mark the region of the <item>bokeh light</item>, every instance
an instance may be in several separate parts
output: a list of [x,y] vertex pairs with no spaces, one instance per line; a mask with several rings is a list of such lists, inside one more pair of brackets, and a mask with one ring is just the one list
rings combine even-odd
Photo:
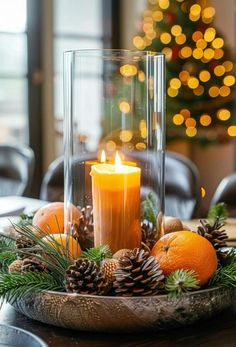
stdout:
[[236,135],[236,125],[232,125],[228,127],[227,131],[229,136],[235,137]]
[[204,51],[204,58],[208,60],[211,60],[214,56],[215,53],[213,49],[209,48],[206,48]]
[[169,61],[172,59],[172,49],[168,47],[164,47],[162,50],[162,53],[165,54],[166,60]]
[[193,41],[197,42],[199,40],[203,38],[203,33],[200,31],[195,31],[192,35],[192,37]]
[[216,76],[222,76],[225,72],[225,67],[223,65],[219,65],[214,68],[214,72]]
[[154,21],[159,22],[163,20],[163,12],[158,10],[157,10],[152,13],[152,17]]
[[175,38],[176,43],[180,45],[184,44],[186,41],[186,35],[182,33],[176,37]]
[[129,113],[130,111],[130,104],[126,101],[121,101],[119,104],[119,108],[122,113]]
[[228,72],[232,70],[233,68],[233,63],[230,61],[226,61],[222,64],[225,68],[225,71]]
[[220,96],[225,97],[229,96],[231,92],[230,88],[227,86],[222,86],[221,88],[220,86],[219,92]]
[[228,75],[227,77],[226,75],[223,81],[223,83],[227,86],[233,86],[235,83],[235,77],[232,75]]
[[186,134],[188,137],[192,137],[196,136],[197,133],[197,129],[194,127],[189,127],[187,128],[186,129]]
[[190,76],[188,71],[182,70],[184,71],[182,71],[179,73],[179,77],[183,84],[186,84],[188,79],[189,79]]
[[217,118],[221,120],[221,121],[225,121],[229,119],[231,116],[231,114],[229,110],[227,109],[222,109],[218,110],[217,114]]
[[120,67],[120,72],[122,76],[127,77],[135,76],[137,73],[137,67],[135,65],[131,64],[125,64]]
[[180,52],[181,52],[181,56],[184,58],[189,58],[192,54],[192,49],[188,46],[186,46],[182,48]]
[[173,27],[172,25],[171,32],[173,36],[177,36],[181,34],[182,33],[182,29],[180,25],[174,25]]
[[187,82],[189,88],[193,89],[197,88],[199,84],[199,80],[195,77],[190,77]]
[[190,7],[190,11],[193,16],[199,16],[201,12],[201,6],[199,4],[195,4]]
[[201,59],[203,56],[203,50],[199,48],[197,48],[193,50],[193,57],[196,59]]
[[197,39],[196,46],[198,48],[205,49],[207,46],[207,42],[203,39],[199,39],[198,41]]
[[178,89],[174,89],[170,87],[169,87],[167,91],[168,95],[171,97],[176,97],[178,94]]
[[204,70],[202,70],[199,75],[199,79],[203,82],[206,82],[210,80],[211,76],[212,75],[208,72],[210,71]]
[[135,36],[133,39],[133,43],[136,48],[140,50],[144,49],[145,45],[143,38],[139,36]]
[[206,191],[204,187],[201,187],[201,196],[203,199],[206,195]]
[[200,120],[200,124],[203,126],[209,126],[211,124],[212,120],[213,119],[209,116],[211,115],[206,114],[202,114],[204,115],[201,115]]
[[191,111],[185,108],[183,109],[181,109],[179,113],[182,115],[183,115],[184,119],[185,119],[189,118],[191,114],[190,112]]
[[217,86],[213,86],[211,87],[210,87],[208,92],[211,97],[214,98],[218,96],[219,94],[219,88]]
[[184,122],[184,118],[182,114],[175,114],[173,117],[173,123],[176,125],[182,125]]
[[120,136],[119,136],[121,141],[124,142],[128,142],[132,139],[133,135],[133,132],[129,130],[123,130],[120,132]]
[[141,150],[139,151],[144,150],[146,149],[146,144],[142,142],[138,142],[135,146],[137,150]]
[[116,150],[116,143],[113,141],[111,140],[107,142],[106,145],[106,150],[111,152]]
[[221,49],[215,49],[214,56],[215,59],[218,60],[222,58],[224,54],[224,51]]
[[159,7],[162,9],[167,9],[170,5],[169,0],[159,0]]
[[198,86],[198,87],[193,90],[193,93],[197,96],[199,96],[203,94],[204,92],[204,87],[201,85]]
[[165,32],[160,35],[160,39],[163,44],[169,44],[171,41],[171,35],[169,33]]
[[179,89],[181,86],[181,81],[177,78],[172,78],[170,81],[170,87],[174,89]]
[[196,125],[196,120],[194,118],[190,117],[191,118],[187,118],[185,121],[186,128],[187,127],[195,127]]
[[[211,42],[215,39],[216,31],[214,28],[210,27],[211,28],[207,28],[204,34],[204,38],[206,42]],[[220,47],[214,47],[217,48],[222,48]]]
[[223,39],[218,37],[219,38],[214,39],[212,43],[212,47],[216,49],[218,49],[222,48],[224,44],[224,40]]

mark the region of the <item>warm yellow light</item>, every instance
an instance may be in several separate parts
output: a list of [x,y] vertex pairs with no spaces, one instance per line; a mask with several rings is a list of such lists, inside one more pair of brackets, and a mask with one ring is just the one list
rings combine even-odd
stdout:
[[183,58],[189,58],[191,55],[192,53],[192,49],[188,46],[186,46],[182,48],[181,51],[180,51]]
[[195,77],[191,77],[189,78],[187,84],[188,82],[188,87],[192,89],[193,89],[197,88],[199,84],[199,80]]
[[169,61],[172,59],[172,49],[168,47],[164,47],[162,50],[162,53],[165,54],[166,60]]
[[208,48],[204,50],[204,58],[208,60],[209,60],[213,59],[214,55],[214,50],[210,48]]
[[106,161],[106,155],[104,150],[102,150],[101,154],[100,163],[105,163]]
[[193,15],[190,11],[189,15],[189,19],[194,22],[198,21],[200,19],[200,15]]
[[174,89],[170,87],[169,87],[167,91],[168,95],[171,97],[176,97],[178,94],[178,89]]
[[214,98],[218,96],[219,94],[219,88],[216,86],[212,86],[209,90],[208,92],[210,96]]
[[217,113],[217,118],[221,120],[222,121],[227,121],[231,116],[231,114],[229,110],[225,109],[220,109]]
[[173,36],[177,36],[181,34],[182,33],[182,29],[180,25],[174,25],[173,27],[172,25],[171,32]]
[[121,141],[124,142],[128,142],[132,139],[133,135],[132,131],[128,130],[123,130],[120,132],[120,136],[119,136]]
[[146,148],[146,144],[142,142],[140,142],[135,145],[136,149],[142,151],[140,150],[145,150]]
[[205,33],[204,34],[204,38],[206,42],[210,42],[214,40],[215,39],[216,31],[215,29],[211,27],[211,28],[206,29]]
[[203,39],[199,39],[198,41],[197,39],[196,46],[198,48],[205,49],[207,46],[207,42]]
[[192,35],[192,37],[193,41],[197,42],[199,40],[203,38],[203,33],[200,31],[195,31]]
[[144,48],[144,42],[143,38],[139,36],[135,36],[133,39],[133,44],[136,48],[141,50],[142,49]]
[[169,0],[159,0],[159,7],[162,9],[167,9],[169,6],[170,5]]
[[151,5],[155,5],[158,4],[158,0],[149,0],[149,2]]
[[151,40],[153,40],[156,36],[156,32],[153,30],[149,30],[151,31],[146,32],[146,37]]
[[217,60],[222,58],[224,54],[224,51],[221,49],[215,49],[214,56],[215,59]]
[[195,4],[190,7],[190,12],[191,12],[193,16],[198,16],[200,14],[201,10],[201,6],[197,4]]
[[214,18],[215,13],[215,9],[212,7],[208,7],[204,9],[203,12],[203,17],[207,19],[212,19],[213,16]]
[[191,118],[187,118],[185,121],[186,128],[187,127],[195,127],[196,125],[196,120],[194,118],[190,117]]
[[182,114],[185,120],[186,119],[190,117],[190,115],[191,115],[189,110],[187,109],[181,109],[180,112],[180,114]]
[[213,48],[218,49],[222,48],[224,44],[224,40],[221,38],[217,38],[213,40],[212,45]]
[[120,67],[120,71],[121,75],[125,76],[123,77],[128,77],[135,76],[137,73],[137,67],[135,65],[131,64],[125,64]]
[[115,158],[115,168],[118,169],[122,166],[122,163],[121,158],[118,152],[119,151],[116,151]]
[[223,83],[227,86],[233,86],[235,83],[235,77],[232,75],[228,75],[224,78]]
[[163,12],[158,10],[157,10],[152,13],[152,17],[154,21],[159,22],[163,20]]
[[229,126],[228,131],[227,129],[228,135],[233,137],[236,136],[236,125],[231,125],[233,126]]
[[233,63],[230,61],[226,61],[222,64],[225,68],[225,71],[228,72],[232,70],[233,68]]
[[143,31],[146,33],[150,31],[151,30],[153,30],[153,24],[149,22],[145,22],[143,25]]
[[163,44],[169,44],[171,41],[171,35],[169,33],[165,32],[160,35],[160,39]]
[[141,69],[138,73],[138,78],[140,82],[144,82],[145,80],[145,75],[143,71]]
[[225,72],[225,67],[223,65],[219,65],[214,68],[214,72],[216,76],[222,76]]
[[199,96],[203,94],[204,92],[204,87],[201,85],[198,86],[198,87],[193,90],[193,93],[197,96]]
[[200,120],[200,124],[203,126],[209,126],[211,124],[212,120],[213,119],[209,116],[211,115],[206,114],[202,114],[204,115],[201,115]]
[[194,137],[197,133],[197,129],[194,127],[190,127],[186,128],[186,135],[189,137]]
[[177,78],[173,78],[170,80],[170,84],[171,88],[175,89],[179,89],[181,86],[181,81]]
[[201,59],[203,56],[203,50],[199,48],[197,48],[193,50],[193,57],[196,59]]
[[202,188],[201,186],[201,196],[203,199],[206,195],[206,191],[203,186]]
[[222,86],[221,88],[220,86],[219,92],[220,96],[225,97],[229,96],[231,92],[230,88],[227,86]]
[[119,104],[119,108],[122,113],[129,113],[130,111],[130,106],[128,102],[126,101],[121,101]]
[[173,122],[175,125],[179,125],[183,124],[184,120],[184,118],[182,114],[175,114],[173,117]]
[[180,72],[179,75],[180,80],[185,84],[190,76],[188,71],[183,70],[183,71]]
[[113,141],[111,140],[106,143],[106,147],[107,151],[112,152],[110,151],[115,151],[116,147],[116,143]]
[[204,70],[202,70],[199,75],[199,79],[203,82],[206,82],[210,80],[211,76],[209,72],[210,71]]
[[186,41],[186,35],[182,33],[181,34],[175,37],[175,40],[177,44],[181,45],[185,43]]

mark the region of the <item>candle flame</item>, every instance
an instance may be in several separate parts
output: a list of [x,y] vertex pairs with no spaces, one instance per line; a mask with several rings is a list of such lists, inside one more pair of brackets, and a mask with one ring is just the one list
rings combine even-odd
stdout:
[[106,155],[104,150],[102,150],[101,155],[100,161],[101,163],[105,163],[106,161]]
[[122,166],[122,162],[119,154],[117,150],[116,152],[115,159],[115,165],[116,169],[120,168]]

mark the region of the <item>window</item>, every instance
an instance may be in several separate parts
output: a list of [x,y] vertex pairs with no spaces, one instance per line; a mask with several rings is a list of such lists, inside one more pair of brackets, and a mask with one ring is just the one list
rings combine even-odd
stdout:
[[28,143],[28,117],[27,64],[27,44],[26,21],[26,0],[0,0],[0,57],[1,57],[0,72],[0,142],[8,142],[13,139],[24,143]]

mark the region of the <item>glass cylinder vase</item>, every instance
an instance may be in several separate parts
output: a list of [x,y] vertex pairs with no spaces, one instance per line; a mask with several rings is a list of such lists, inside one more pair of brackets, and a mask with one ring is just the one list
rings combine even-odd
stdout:
[[[143,225],[155,232],[155,239],[159,238],[163,233],[162,219],[164,211],[165,102],[165,60],[163,54],[145,51],[141,52],[121,50],[81,50],[64,52],[64,157],[65,179],[64,185],[65,219],[66,231],[77,235],[83,249],[93,246],[108,245],[113,252],[123,249],[132,249],[141,246],[141,242],[148,236],[143,234]],[[74,225],[71,204],[79,206],[82,212],[80,224]]]

